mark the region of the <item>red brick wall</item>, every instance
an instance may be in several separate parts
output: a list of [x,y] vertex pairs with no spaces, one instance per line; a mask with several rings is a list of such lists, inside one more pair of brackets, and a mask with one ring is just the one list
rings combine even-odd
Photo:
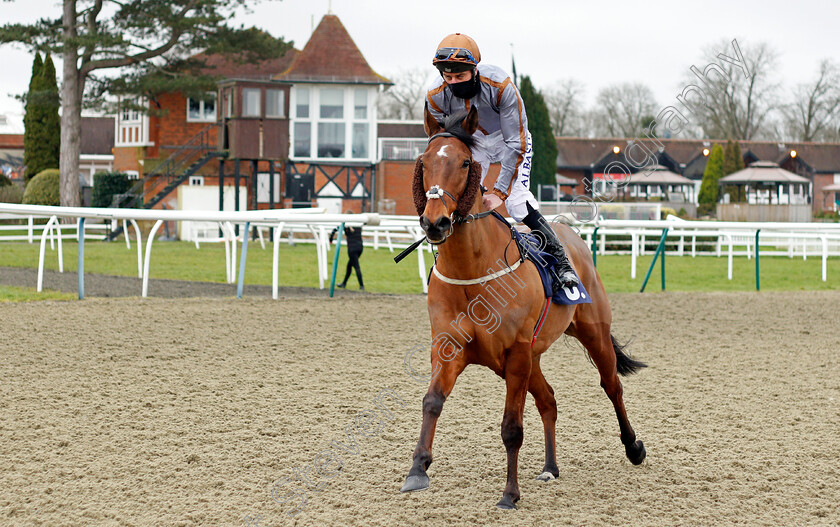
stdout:
[[[168,157],[172,151],[161,147],[183,145],[212,123],[204,122],[187,122],[187,99],[181,93],[168,93],[157,97],[164,112],[161,116],[151,116],[150,121],[150,140],[156,145],[149,151],[149,157]],[[210,136],[210,145],[216,145],[217,139],[217,129],[212,129]]]
[[834,174],[814,174],[813,193],[813,211],[818,212],[823,210],[828,211],[833,210],[834,193],[830,192],[822,192],[823,187],[833,184],[834,178]]
[[144,172],[143,167],[138,161],[144,158],[144,147],[115,147],[111,150],[114,156],[114,171],[118,172],[127,171],[137,171],[142,179]]

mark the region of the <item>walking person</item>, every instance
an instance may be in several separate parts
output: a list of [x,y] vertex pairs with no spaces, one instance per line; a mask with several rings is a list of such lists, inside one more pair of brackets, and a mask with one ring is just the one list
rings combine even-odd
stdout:
[[[365,291],[359,259],[363,251],[362,230],[361,226],[356,227],[346,226],[344,230],[344,234],[347,244],[349,258],[344,279],[337,287],[341,288],[345,288],[352,271],[355,270],[361,291]],[[336,227],[331,233],[329,239],[331,244],[335,236],[338,231],[339,227]],[[344,214],[351,214],[354,212],[347,210]]]

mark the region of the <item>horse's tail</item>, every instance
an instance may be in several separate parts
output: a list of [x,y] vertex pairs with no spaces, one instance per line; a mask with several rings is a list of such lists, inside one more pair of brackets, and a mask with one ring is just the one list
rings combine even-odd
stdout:
[[610,335],[613,348],[616,355],[617,363],[617,370],[620,375],[625,376],[634,373],[647,366],[646,364],[632,358],[625,351],[627,344],[620,344],[612,334]]

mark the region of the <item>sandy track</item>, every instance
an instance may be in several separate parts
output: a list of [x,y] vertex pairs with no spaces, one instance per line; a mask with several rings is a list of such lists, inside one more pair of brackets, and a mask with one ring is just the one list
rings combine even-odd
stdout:
[[[651,367],[624,381],[629,416],[649,452],[646,463],[636,468],[625,459],[611,405],[599,387],[597,374],[574,341],[556,343],[543,360],[543,371],[557,393],[560,479],[546,484],[534,480],[543,462],[542,425],[529,395],[520,465],[522,499],[518,512],[495,510],[504,485],[504,452],[499,433],[504,382],[477,366],[464,372],[444,409],[437,431],[429,492],[399,494],[419,431],[421,399],[426,389],[403,371],[403,356],[412,346],[429,342],[424,297],[355,296],[339,298],[299,297],[276,301],[264,299],[111,299],[0,305],[2,356],[0,363],[0,525],[249,525],[280,525],[818,525],[840,525],[840,362],[838,358],[840,293],[809,293],[612,295],[616,335],[633,339],[631,351]],[[345,430],[383,389],[393,389],[405,402],[374,438],[356,434],[359,454],[343,453],[343,471],[326,481],[319,493],[310,489],[305,509],[291,519],[283,512],[295,506],[272,501],[272,484],[304,470],[333,440],[346,442]]]

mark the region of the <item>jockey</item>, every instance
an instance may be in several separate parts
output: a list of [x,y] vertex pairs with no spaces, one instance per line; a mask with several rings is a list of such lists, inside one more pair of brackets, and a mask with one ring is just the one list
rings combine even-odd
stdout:
[[516,221],[520,221],[542,237],[544,249],[557,258],[560,285],[570,287],[579,283],[562,246],[554,231],[537,209],[539,205],[530,191],[530,174],[532,154],[532,143],[525,110],[520,94],[508,75],[499,67],[479,63],[481,56],[476,42],[467,35],[456,33],[446,37],[440,42],[432,63],[441,73],[429,89],[426,96],[427,108],[435,119],[442,121],[444,117],[461,110],[469,111],[472,105],[478,110],[479,126],[474,135],[475,145],[472,149],[473,159],[482,165],[482,183],[486,176],[491,162],[501,162],[501,169],[493,189],[483,195],[483,205],[489,210],[495,209],[504,202],[507,210]]

